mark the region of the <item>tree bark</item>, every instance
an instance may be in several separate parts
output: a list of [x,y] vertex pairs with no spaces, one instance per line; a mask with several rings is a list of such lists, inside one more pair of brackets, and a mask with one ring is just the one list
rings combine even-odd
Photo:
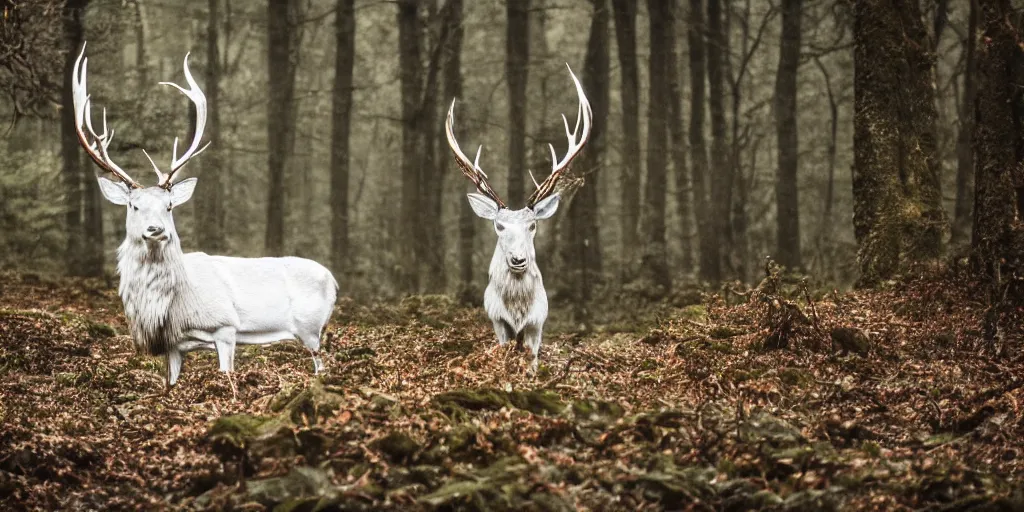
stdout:
[[593,288],[601,274],[602,266],[600,235],[598,223],[598,180],[605,145],[604,134],[608,111],[610,65],[608,36],[610,16],[606,0],[595,0],[583,72],[583,85],[593,108],[593,122],[590,137],[585,151],[574,165],[577,169],[573,174],[585,176],[586,182],[575,195],[569,206],[568,218],[569,226],[569,240],[565,247],[564,268],[571,273],[578,273],[578,279],[574,279],[574,315],[576,324],[589,325],[591,318],[589,306],[591,301]]
[[332,270],[344,290],[347,284],[349,271],[352,267],[349,234],[350,135],[353,91],[353,77],[355,54],[355,23],[354,0],[338,0],[336,5],[335,36],[336,41],[335,70],[332,99],[331,172],[331,219],[332,224],[331,261]]
[[939,188],[934,129],[936,114],[932,81],[934,58],[917,1],[895,3],[890,0],[858,0],[855,4],[854,38],[855,86],[854,149],[854,228],[859,247],[860,276],[859,285],[867,286],[894,276],[906,262],[936,257],[941,249],[942,211],[937,206]]
[[509,101],[509,170],[506,202],[513,208],[519,208],[524,204],[526,164],[525,138],[526,134],[528,66],[529,62],[529,20],[530,0],[507,1],[506,64],[506,72],[508,79]]
[[[447,36],[443,43],[443,64],[442,77],[445,93],[441,95],[442,107],[447,107],[451,101],[463,96],[463,82],[461,66],[461,59],[464,36],[463,17],[463,0],[447,0],[445,7],[446,23],[449,27]],[[473,265],[472,261],[475,217],[467,201],[461,200],[459,214],[459,285],[462,290],[468,290],[471,286],[473,275]],[[451,168],[451,160],[446,157],[446,149],[441,149],[438,155],[438,175],[442,178]],[[440,253],[441,263],[445,263],[445,253]],[[442,116],[447,112],[442,108]],[[439,198],[439,206],[443,196]]]
[[777,224],[777,256],[779,264],[793,271],[802,271],[798,191],[798,175],[799,153],[797,118],[797,78],[800,60],[802,0],[782,0],[782,24],[779,62],[775,87],[775,112],[778,142],[778,162],[776,188]]
[[[424,246],[420,259],[424,286],[430,293],[441,293],[446,289],[447,281],[444,227],[442,216],[443,185],[449,160],[439,159],[440,141],[438,130],[443,124],[443,119],[438,115],[439,107],[444,101],[439,94],[448,39],[452,28],[447,6],[439,11],[435,2],[427,3],[427,22],[421,25],[423,47],[429,49],[429,55],[420,103],[419,126],[422,139],[421,183],[423,187],[421,199],[422,216],[420,222],[421,233],[419,238],[423,240]],[[440,26],[436,31],[428,27]]]
[[1024,57],[1019,46],[1017,15],[1009,0],[978,0],[983,43],[977,50],[977,95],[975,105],[976,124],[974,133],[975,165],[975,196],[973,233],[974,265],[993,286],[993,292],[1003,283],[1002,275],[1010,276],[1013,271],[1021,268],[1021,251],[1024,247],[1017,218],[1024,209],[1024,128],[1024,95],[1018,86],[1024,79]]
[[968,28],[964,49],[965,54],[964,88],[962,105],[959,117],[959,128],[957,142],[956,196],[952,229],[952,244],[963,243],[969,239],[971,228],[974,164],[973,136],[975,119],[975,103],[977,95],[977,57],[976,53],[979,10],[976,0],[970,0]]
[[713,215],[709,207],[708,186],[708,156],[704,132],[706,92],[706,56],[704,6],[704,0],[690,0],[688,37],[691,92],[689,137],[691,157],[691,170],[698,247],[700,276],[702,280],[715,283],[721,280],[721,268],[718,241],[718,234],[712,221]]
[[[639,73],[636,46],[636,26],[637,4],[636,0],[612,0],[618,56],[621,78],[620,100],[622,105],[622,120],[623,154],[619,184],[620,206],[620,235],[624,255],[631,253],[638,243],[637,231],[640,215],[640,205],[641,145],[639,133]],[[631,262],[626,262],[623,268],[631,267]]]
[[414,0],[400,0],[398,4],[397,19],[399,31],[399,60],[402,104],[401,202],[398,240],[411,245],[411,249],[399,250],[401,263],[398,288],[410,294],[419,290],[418,254],[424,244],[417,237],[421,212],[421,180],[420,166],[422,162],[419,121],[422,86],[420,35],[418,16],[419,1]]
[[219,47],[220,25],[220,0],[208,0],[207,38],[205,91],[207,98],[208,113],[206,131],[208,139],[215,144],[208,152],[204,152],[202,164],[202,185],[197,191],[198,220],[197,233],[198,245],[201,250],[214,253],[222,252],[226,247],[224,231],[224,193],[226,188],[220,155],[223,149],[217,146],[220,142],[219,100],[220,96],[221,63]]
[[267,129],[268,137],[268,202],[265,250],[268,256],[282,256],[284,252],[285,186],[286,167],[293,148],[295,125],[294,105],[295,85],[298,51],[296,0],[268,0],[268,72],[269,76],[268,91],[269,96]]
[[[463,0],[448,0],[446,6],[449,10],[451,33],[447,42],[444,76],[445,92],[443,96],[445,102],[450,102],[463,96],[463,80],[461,66],[462,49],[464,38],[463,14],[464,6]],[[461,297],[472,297],[476,299],[478,295],[473,288],[475,269],[473,262],[476,217],[467,201],[459,196],[459,240],[458,244],[460,287],[459,293]],[[440,158],[440,163],[446,170],[451,170],[451,159]]]
[[93,183],[82,183],[86,180],[86,174],[81,162],[79,143],[76,132],[72,92],[70,87],[76,59],[81,50],[84,39],[84,11],[87,0],[68,0],[63,9],[63,21],[66,53],[64,64],[64,85],[61,89],[62,108],[61,113],[61,141],[62,173],[66,203],[65,222],[66,244],[65,262],[66,272],[73,276],[83,275],[85,271],[83,263],[83,249],[85,241],[83,235],[83,199],[82,190],[83,184],[92,187]]
[[641,275],[649,280],[654,294],[663,294],[671,291],[671,274],[668,267],[665,228],[667,189],[668,135],[667,131],[668,113],[657,99],[668,97],[667,75],[670,52],[668,48],[674,7],[672,0],[648,0],[650,37],[652,42],[649,57],[649,94],[648,129],[647,174],[644,202],[641,218],[641,230],[645,239],[641,267]]
[[691,186],[687,163],[687,147],[682,104],[683,96],[677,38],[677,31],[680,26],[673,12],[672,24],[668,32],[667,41],[669,52],[667,66],[669,126],[671,145],[672,166],[676,181],[676,188],[675,192],[677,212],[682,232],[679,248],[682,254],[680,262],[681,270],[688,272],[693,269],[693,240],[691,228],[692,210]]
[[[712,225],[719,250],[717,259],[720,270],[731,251],[731,225],[729,221],[731,208],[730,199],[733,180],[733,170],[729,164],[724,103],[725,96],[723,54],[727,44],[726,34],[723,25],[721,0],[708,0],[707,7],[708,44],[706,48],[707,62],[709,106],[712,139],[710,184]],[[719,278],[723,277],[719,270]]]

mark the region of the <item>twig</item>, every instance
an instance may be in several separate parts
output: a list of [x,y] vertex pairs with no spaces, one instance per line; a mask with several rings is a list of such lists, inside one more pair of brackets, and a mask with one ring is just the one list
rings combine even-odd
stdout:
[[573,354],[566,362],[560,374],[552,378],[541,385],[539,389],[546,389],[554,384],[559,382],[568,376],[572,365],[578,357]]

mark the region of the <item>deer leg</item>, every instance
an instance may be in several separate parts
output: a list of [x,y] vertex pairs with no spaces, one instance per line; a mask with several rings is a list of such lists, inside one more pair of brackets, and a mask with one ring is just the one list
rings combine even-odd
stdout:
[[236,331],[234,327],[222,327],[213,333],[213,338],[219,362],[219,368],[221,372],[229,373],[233,371],[233,365],[236,342]]
[[168,388],[174,386],[180,375],[184,360],[185,354],[172,346],[168,351],[166,355],[166,364]]
[[237,388],[232,377],[234,356],[236,344],[236,331],[234,327],[223,327],[214,332],[213,336],[215,347],[218,357],[220,371],[226,373],[232,393],[233,400],[237,400]]
[[511,329],[510,329],[505,321],[500,319],[492,320],[495,333],[497,337],[499,346],[505,346],[512,337]]
[[536,374],[539,364],[539,354],[542,338],[542,326],[527,326],[524,330],[524,343],[531,352],[532,359],[528,369],[528,374],[532,376]]
[[310,352],[312,356],[314,364],[314,374],[316,375],[321,373],[324,369],[324,365],[320,356],[320,350],[321,336],[320,332],[313,334],[301,334],[297,336],[302,343]]

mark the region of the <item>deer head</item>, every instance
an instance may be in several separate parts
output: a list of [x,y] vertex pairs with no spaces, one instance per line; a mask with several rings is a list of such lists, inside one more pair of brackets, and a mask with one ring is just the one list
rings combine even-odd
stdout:
[[568,148],[565,155],[559,160],[553,146],[549,144],[552,157],[552,173],[541,183],[534,182],[536,189],[529,198],[525,207],[517,210],[511,210],[487,182],[487,176],[478,164],[482,147],[478,148],[475,160],[470,161],[460,147],[454,135],[453,121],[454,99],[447,115],[445,129],[448,142],[464,175],[472,181],[479,192],[467,194],[472,209],[480,217],[492,221],[498,240],[496,251],[501,253],[509,271],[519,275],[536,264],[534,241],[537,230],[537,221],[551,217],[557,211],[560,195],[555,189],[561,178],[587,141],[591,130],[592,109],[580,83],[570,68],[569,72],[575,86],[579,101],[576,124],[571,132],[566,117],[562,116],[568,142]]
[[91,101],[86,85],[88,59],[84,56],[85,44],[76,61],[73,73],[72,87],[76,126],[79,141],[94,162],[114,179],[97,176],[101,191],[107,200],[118,205],[127,206],[126,229],[128,239],[156,246],[177,238],[172,215],[173,208],[184,203],[192,196],[197,182],[196,177],[174,182],[177,172],[190,160],[208,147],[209,143],[200,147],[207,116],[206,98],[191,74],[188,65],[188,53],[184,60],[184,73],[189,89],[165,81],[159,84],[175,87],[195,104],[197,115],[196,130],[191,144],[181,157],[177,157],[178,139],[174,141],[172,161],[166,173],[162,172],[148,154],[143,150],[158,176],[157,186],[145,187],[133,179],[111,159],[108,149],[115,132],[107,129],[106,112],[104,108],[102,133],[97,133],[93,127],[91,115]]

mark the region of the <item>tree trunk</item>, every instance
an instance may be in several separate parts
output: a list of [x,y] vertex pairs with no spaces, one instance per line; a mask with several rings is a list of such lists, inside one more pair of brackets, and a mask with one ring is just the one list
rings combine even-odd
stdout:
[[710,181],[712,225],[719,250],[718,265],[722,265],[731,253],[731,225],[729,221],[731,208],[730,199],[733,181],[732,177],[733,171],[729,165],[724,100],[727,95],[724,84],[724,67],[723,56],[727,43],[723,22],[721,0],[708,0],[707,7],[708,44],[706,48],[707,60],[709,106],[712,140]]
[[206,81],[204,88],[207,98],[208,115],[206,128],[207,140],[214,141],[215,147],[204,153],[202,169],[202,187],[198,187],[197,193],[198,219],[197,233],[198,245],[201,250],[214,253],[221,253],[226,247],[224,229],[224,193],[226,186],[220,156],[225,149],[217,146],[220,142],[219,98],[220,94],[221,61],[219,48],[220,16],[219,12],[220,0],[208,0],[209,10],[207,22]]
[[977,91],[975,117],[974,147],[976,152],[973,245],[975,267],[993,284],[993,291],[998,290],[1003,280],[1002,275],[1010,276],[1021,267],[1021,231],[1016,225],[1018,216],[1024,209],[1024,142],[1022,120],[1024,116],[1024,98],[1018,84],[1024,82],[1024,57],[1018,44],[1017,34],[1021,27],[1015,21],[1017,16],[1009,0],[978,0],[983,45],[977,49]]
[[[442,202],[446,170],[451,161],[439,158],[440,138],[437,131],[443,124],[443,120],[438,114],[440,104],[448,104],[440,96],[439,91],[448,39],[452,30],[450,11],[448,5],[439,13],[436,3],[427,3],[427,21],[422,30],[425,48],[430,49],[420,106],[419,125],[423,145],[421,166],[422,202],[423,214],[420,221],[421,235],[424,245],[420,259],[424,272],[423,286],[431,293],[442,293],[446,290],[447,278],[445,255],[445,239]],[[437,32],[428,28],[438,26]],[[433,23],[436,18],[440,23]]]
[[693,194],[698,237],[699,266],[701,279],[713,283],[721,281],[721,266],[718,237],[718,233],[712,220],[713,216],[709,206],[708,187],[708,157],[704,132],[705,116],[706,48],[704,32],[704,0],[690,0],[690,5],[688,37],[691,90],[689,143],[690,142]]
[[934,124],[936,115],[932,77],[934,59],[917,1],[896,4],[888,0],[858,0],[855,4],[854,36],[855,40],[854,171],[853,181],[855,234],[859,245],[860,285],[865,286],[893,277],[905,262],[936,256],[941,248],[941,209],[936,209],[938,186],[938,164],[935,154]]
[[295,126],[294,103],[298,49],[296,0],[268,0],[268,71],[269,75],[268,92],[269,97],[267,126],[268,140],[268,167],[269,171],[267,223],[265,241],[266,256],[282,256],[284,252],[285,186],[286,167],[293,148]]
[[[611,0],[615,19],[615,29],[621,78],[620,100],[622,105],[622,128],[623,144],[619,190],[621,204],[619,213],[621,242],[624,256],[632,253],[638,242],[637,231],[640,216],[641,156],[641,145],[639,133],[639,74],[636,45],[636,26],[637,4],[636,0]],[[632,262],[626,261],[622,268],[631,268]]]
[[[62,173],[66,203],[65,222],[66,243],[65,264],[67,274],[74,276],[83,275],[84,271],[82,258],[84,241],[82,216],[83,202],[82,190],[83,181],[87,181],[80,157],[80,149],[75,127],[75,115],[71,88],[66,85],[61,90],[62,101],[61,118],[61,139]],[[63,21],[67,51],[64,64],[64,84],[71,83],[75,62],[84,42],[84,9],[87,2],[83,0],[70,0],[64,6]],[[91,183],[84,183],[88,186],[95,186]]]
[[676,180],[676,206],[682,233],[680,248],[682,255],[680,263],[681,270],[688,272],[693,269],[693,239],[691,230],[692,206],[690,177],[688,171],[686,154],[687,150],[682,103],[683,97],[677,39],[677,30],[681,25],[673,15],[672,23],[667,36],[667,41],[669,53],[667,67],[669,128],[672,148],[671,152],[673,169]]
[[667,134],[668,113],[657,99],[668,97],[667,75],[670,53],[668,46],[674,9],[674,0],[648,0],[651,47],[649,57],[649,92],[648,131],[647,174],[644,202],[641,219],[641,230],[645,239],[640,275],[649,280],[654,294],[660,295],[671,291],[671,274],[668,266],[665,228],[667,189],[668,140]]
[[977,58],[976,52],[978,24],[978,9],[977,0],[970,0],[968,28],[964,50],[965,54],[964,88],[962,106],[959,115],[959,130],[957,140],[956,196],[952,229],[952,244],[963,243],[969,239],[971,228],[974,164],[974,151],[972,147],[972,138],[974,130],[975,103],[977,94],[976,64]]
[[[462,49],[465,31],[463,25],[463,0],[448,0],[446,7],[450,9],[449,14],[452,31],[447,42],[444,76],[445,92],[443,96],[444,101],[449,102],[463,97],[463,83],[461,65]],[[473,288],[475,269],[473,262],[476,217],[467,201],[459,195],[459,240],[458,244],[460,287],[459,297],[476,299],[478,295]],[[442,167],[450,172],[451,162],[450,158],[439,158]]]
[[600,236],[598,221],[598,181],[605,144],[604,137],[605,126],[608,115],[609,83],[609,47],[608,36],[610,16],[606,0],[593,0],[594,7],[583,71],[583,85],[593,108],[593,123],[587,148],[575,164],[576,170],[574,174],[585,176],[586,181],[569,204],[568,220],[569,224],[569,240],[565,246],[564,269],[574,274],[578,271],[578,279],[572,279],[574,286],[574,315],[576,324],[589,325],[591,319],[589,307],[595,282],[600,278],[602,267]]
[[[442,79],[444,86],[444,92],[441,96],[443,108],[448,106],[451,101],[463,95],[463,83],[461,67],[461,59],[464,36],[463,17],[463,0],[447,0],[445,7],[445,14],[449,32],[444,42]],[[459,283],[460,291],[465,291],[471,288],[473,273],[473,264],[472,260],[475,217],[466,200],[459,200]],[[438,154],[438,176],[443,177],[451,168],[451,161],[446,150],[442,149]],[[445,254],[441,253],[441,264],[445,263],[447,259]],[[443,201],[443,186],[440,195],[439,201]],[[442,108],[442,116],[447,111]]]
[[822,74],[829,103],[830,115],[830,138],[827,150],[828,162],[828,172],[824,196],[823,212],[818,237],[823,246],[827,246],[832,238],[832,214],[834,206],[834,183],[837,153],[838,131],[838,102],[832,87],[831,77],[820,59],[815,58],[815,62]]
[[798,191],[798,165],[799,153],[797,119],[797,77],[800,59],[802,0],[782,0],[782,25],[779,62],[775,87],[775,113],[778,141],[778,163],[776,187],[777,222],[777,256],[779,264],[793,271],[802,271]]
[[525,175],[527,171],[525,144],[527,109],[527,99],[526,95],[528,79],[529,49],[529,19],[530,1],[526,0],[506,1],[507,11],[506,54],[506,72],[508,79],[509,101],[509,170],[506,203],[513,208],[519,208],[524,204],[525,182]]
[[134,5],[136,49],[136,69],[138,76],[138,88],[141,90],[149,85],[147,56],[146,49],[146,43],[148,31],[148,23],[145,6],[143,0],[135,0]]
[[417,240],[417,227],[421,221],[421,185],[420,166],[422,162],[419,121],[422,82],[418,12],[419,1],[413,0],[400,0],[398,4],[397,19],[399,31],[399,59],[402,105],[401,202],[398,240],[410,247],[404,250],[399,249],[401,266],[398,287],[409,294],[419,290],[418,252],[422,247],[422,241]]
[[355,53],[355,23],[354,0],[338,0],[336,6],[335,34],[336,40],[335,73],[332,98],[331,173],[331,267],[335,276],[345,289],[352,266],[350,250],[349,231],[349,197],[350,136],[353,88],[353,76]]

